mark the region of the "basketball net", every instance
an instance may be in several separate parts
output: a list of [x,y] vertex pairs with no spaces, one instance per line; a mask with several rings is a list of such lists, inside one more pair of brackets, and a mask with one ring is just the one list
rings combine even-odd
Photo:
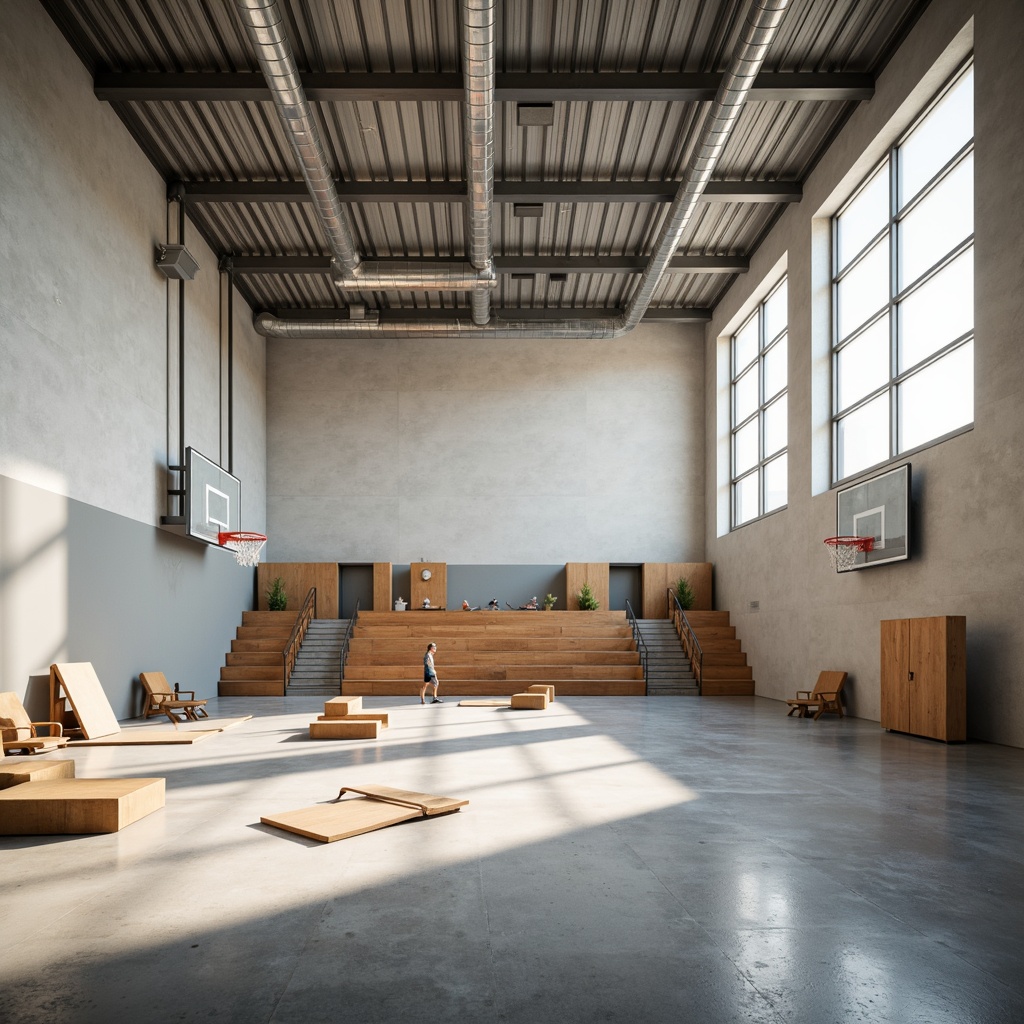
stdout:
[[873,548],[875,540],[871,537],[838,536],[826,538],[824,542],[833,567],[838,572],[848,571],[853,568],[856,562],[857,555],[862,552],[870,552]]
[[264,534],[243,532],[223,532],[218,535],[218,540],[220,544],[232,550],[237,564],[246,567],[253,567],[259,564],[261,551],[268,539]]

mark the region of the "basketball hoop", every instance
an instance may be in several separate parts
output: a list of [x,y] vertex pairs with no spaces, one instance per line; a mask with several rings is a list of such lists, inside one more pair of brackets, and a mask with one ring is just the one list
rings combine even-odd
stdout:
[[858,554],[870,552],[874,546],[874,537],[834,536],[824,540],[833,568],[838,572],[849,571],[854,565]]
[[218,543],[232,550],[236,561],[240,566],[251,567],[258,565],[261,551],[267,540],[265,535],[259,533],[237,532],[222,532],[218,534]]

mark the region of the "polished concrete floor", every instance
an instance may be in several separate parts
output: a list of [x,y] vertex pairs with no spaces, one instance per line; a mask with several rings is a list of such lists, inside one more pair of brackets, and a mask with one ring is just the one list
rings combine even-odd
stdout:
[[[378,741],[312,742],[304,732],[320,701],[234,698],[211,702],[215,715],[253,713],[254,720],[192,747],[85,747],[74,752],[78,776],[165,776],[167,807],[111,836],[0,838],[0,1020],[28,1024],[72,1022],[501,1022],[511,1024],[598,1022],[868,1022],[985,1023],[1024,1021],[1024,751],[982,744],[952,746],[884,732],[874,723],[825,717],[817,723],[786,718],[784,706],[761,698],[568,698],[541,712],[433,706],[398,698],[366,699],[363,705],[391,710],[391,726]],[[259,825],[260,815],[331,800],[343,784],[378,783],[470,799],[457,815],[407,823],[326,846]]]

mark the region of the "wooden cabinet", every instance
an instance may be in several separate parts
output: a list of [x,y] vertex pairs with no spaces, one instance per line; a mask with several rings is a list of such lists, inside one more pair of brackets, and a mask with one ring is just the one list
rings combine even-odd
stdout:
[[966,740],[966,619],[962,616],[938,616],[925,618],[886,620],[881,621],[881,724],[883,728],[951,742]]

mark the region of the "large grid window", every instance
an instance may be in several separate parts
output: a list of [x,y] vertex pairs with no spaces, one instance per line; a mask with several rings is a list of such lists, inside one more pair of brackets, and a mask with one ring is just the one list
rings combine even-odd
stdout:
[[784,277],[731,338],[731,468],[732,524],[734,528],[785,506],[787,501],[787,446],[788,442],[787,389],[787,331],[788,325],[787,282]]
[[974,308],[973,283],[973,66],[962,68],[833,219],[833,481],[838,481],[971,425],[974,417],[973,350]]

